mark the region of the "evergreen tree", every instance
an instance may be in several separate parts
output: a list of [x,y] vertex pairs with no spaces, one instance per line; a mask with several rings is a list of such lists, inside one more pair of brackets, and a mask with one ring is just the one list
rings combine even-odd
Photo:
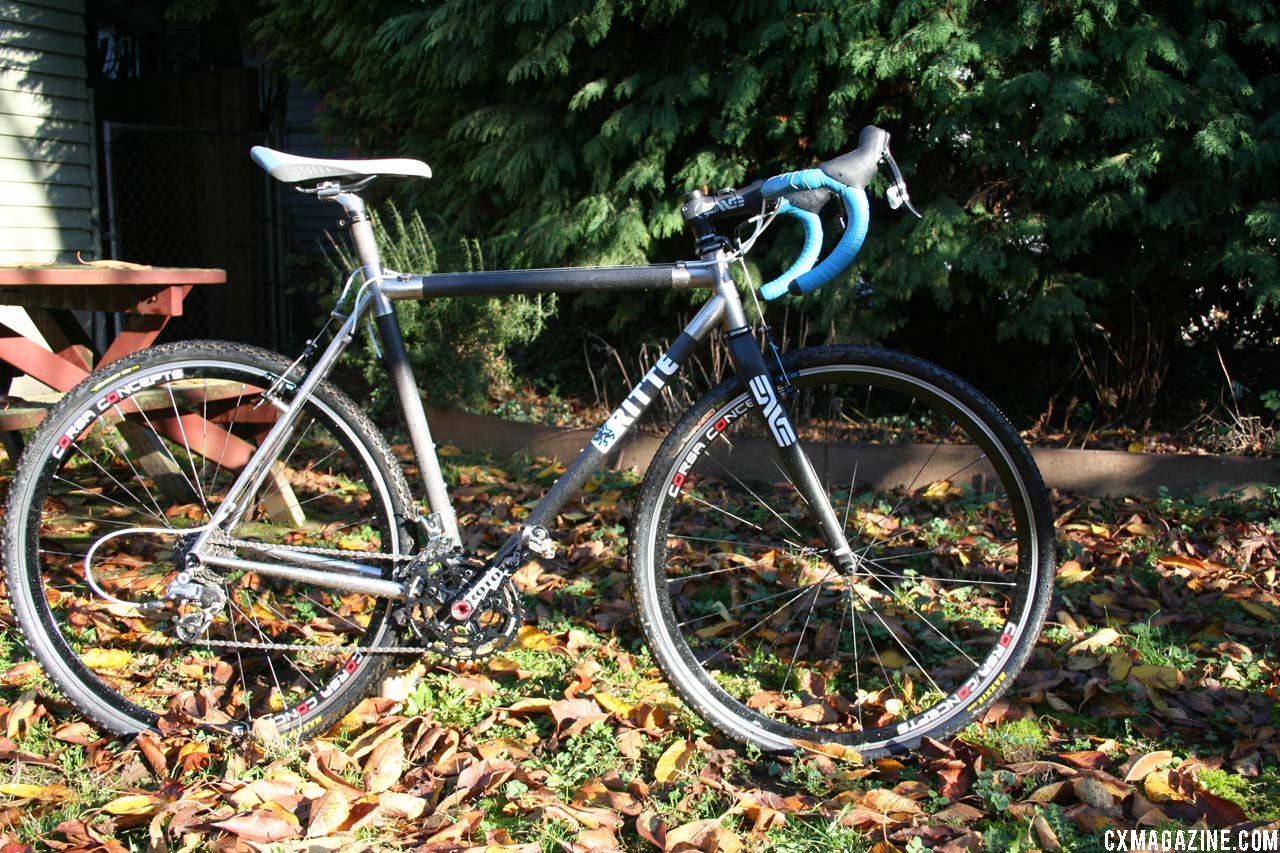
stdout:
[[[925,220],[904,220],[874,202],[872,233],[853,271],[868,287],[829,286],[820,297],[823,321],[880,337],[903,324],[922,299],[1000,340],[1076,341],[1100,394],[1150,399],[1165,353],[1189,326],[1233,340],[1277,334],[1280,146],[1280,24],[1274,3],[1257,0],[1179,0],[1155,5],[1129,0],[947,0],[738,0],[265,0],[253,32],[290,74],[325,93],[335,135],[356,150],[421,157],[437,171],[418,198],[464,232],[491,239],[504,262],[530,265],[644,262],[689,255],[678,214],[680,195],[691,187],[736,185],[831,158],[852,148],[864,123],[887,128]],[[1119,370],[1121,363],[1150,376],[1135,384]],[[771,258],[795,253],[795,233]]]

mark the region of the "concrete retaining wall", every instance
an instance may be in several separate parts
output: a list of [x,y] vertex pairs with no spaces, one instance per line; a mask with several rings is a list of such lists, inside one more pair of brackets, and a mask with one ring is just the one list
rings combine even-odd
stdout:
[[[1032,451],[1048,487],[1098,496],[1156,497],[1163,486],[1176,496],[1197,492],[1215,494],[1237,490],[1255,496],[1260,486],[1280,487],[1280,459],[1211,455],[1148,454],[1119,451],[1043,448]],[[451,410],[430,409],[429,417],[436,442],[508,456],[523,452],[568,463],[590,441],[592,430],[566,429],[510,421],[496,417]],[[861,473],[881,482],[904,485],[912,480],[924,484],[946,476],[972,460],[972,454],[958,448],[847,446],[828,445],[809,449],[816,468],[833,483],[848,479],[856,455]],[[661,437],[631,432],[613,450],[608,463],[615,469],[645,468],[658,449]],[[766,442],[735,441],[735,465],[758,466],[762,476],[772,476],[772,455]],[[964,473],[968,480],[991,475],[970,465]]]

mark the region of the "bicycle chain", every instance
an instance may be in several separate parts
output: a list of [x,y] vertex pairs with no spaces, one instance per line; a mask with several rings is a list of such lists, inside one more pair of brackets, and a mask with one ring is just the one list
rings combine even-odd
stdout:
[[[431,646],[384,645],[372,646],[339,646],[320,644],[216,640],[207,638],[198,644],[208,647],[227,648],[250,651],[289,652],[312,651],[339,651],[343,654],[358,652],[368,654],[422,655],[427,654],[469,662],[475,658],[455,658],[444,653],[439,645]],[[412,565],[422,555],[398,555],[368,552],[342,551],[337,549],[295,545],[276,545],[250,540],[243,540],[220,537],[217,544],[223,547],[238,548],[260,551],[266,548],[327,556],[332,556],[336,553],[347,555],[352,558]]]
[[340,646],[317,644],[297,644],[218,640],[206,639],[192,645],[246,650],[292,652],[297,651],[328,651],[346,654],[357,652],[372,654],[431,654],[440,656],[439,648],[423,646]]

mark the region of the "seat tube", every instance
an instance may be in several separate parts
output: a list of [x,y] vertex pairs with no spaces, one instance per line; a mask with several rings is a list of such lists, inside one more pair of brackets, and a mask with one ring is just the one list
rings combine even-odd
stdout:
[[428,507],[439,516],[446,536],[455,547],[462,544],[455,514],[451,505],[420,393],[414,377],[398,320],[391,302],[382,291],[380,277],[383,271],[377,243],[362,200],[353,193],[342,193],[334,198],[343,206],[364,279],[373,298],[372,309],[374,322],[382,349],[382,356],[421,476]]

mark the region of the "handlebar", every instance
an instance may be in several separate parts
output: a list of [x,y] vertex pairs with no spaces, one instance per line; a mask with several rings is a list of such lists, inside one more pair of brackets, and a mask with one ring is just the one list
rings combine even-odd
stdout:
[[[774,213],[799,219],[805,230],[805,241],[799,256],[783,274],[762,286],[759,291],[762,298],[771,300],[786,294],[805,295],[831,281],[847,268],[864,243],[869,224],[869,206],[865,190],[883,161],[889,162],[894,181],[887,195],[891,207],[895,209],[904,203],[913,214],[920,215],[911,204],[902,176],[889,151],[889,133],[879,128],[867,125],[860,133],[858,148],[810,169],[782,174],[737,190],[729,188],[707,197],[696,191],[687,196],[683,212],[686,223],[711,221],[735,216],[739,217],[763,213],[769,200],[779,199]],[[816,265],[824,237],[817,212],[831,195],[839,197],[843,205],[847,223],[845,231],[826,259]]]
[[[832,280],[846,268],[860,250],[869,226],[869,206],[864,189],[846,186],[830,177],[819,168],[784,174],[767,180],[762,188],[762,193],[766,198],[779,197],[792,190],[827,189],[841,197],[847,219],[847,227],[836,246],[820,265],[814,267],[822,242],[822,228],[818,215],[810,213],[801,219],[806,231],[805,247],[795,262],[784,274],[760,287],[760,295],[768,301],[785,294],[806,295]],[[790,206],[784,197],[782,204]]]

